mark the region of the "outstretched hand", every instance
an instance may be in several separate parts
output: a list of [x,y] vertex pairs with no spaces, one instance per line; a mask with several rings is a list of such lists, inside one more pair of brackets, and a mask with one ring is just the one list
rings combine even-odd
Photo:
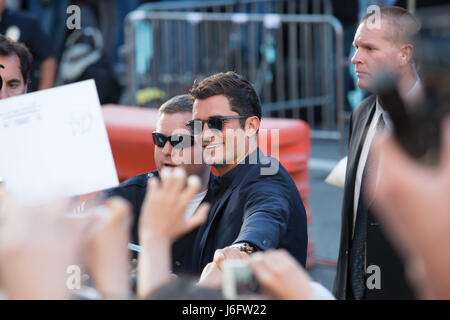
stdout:
[[308,275],[301,265],[285,250],[281,249],[277,250],[269,250],[265,252],[259,252],[252,254],[249,262],[255,276],[265,291],[273,298],[285,300],[306,300],[315,299],[314,293],[310,284],[310,279]]
[[193,216],[186,219],[185,212],[188,205],[200,188],[200,182],[198,177],[192,176],[187,179],[185,171],[179,167],[174,170],[166,169],[161,170],[161,182],[154,178],[149,179],[147,193],[141,211],[139,226],[139,238],[142,250],[139,255],[138,274],[138,296],[143,298],[170,279],[169,275],[171,262],[170,246],[176,238],[200,225],[206,219],[209,208],[209,204],[202,204]]
[[186,179],[186,174],[184,170],[180,168],[176,168],[172,171],[166,168],[161,171],[161,182],[156,178],[149,178],[147,192],[142,208],[139,226],[139,234],[141,240],[148,237],[155,238],[166,239],[171,242],[183,234],[188,232],[201,224],[206,219],[209,209],[209,204],[202,204],[194,215],[188,219],[185,218],[185,211],[190,202],[200,188],[200,179],[196,176],[191,176]]
[[79,223],[75,223],[63,214],[69,212],[70,204],[65,201],[55,202],[49,205],[30,208],[17,207],[0,185],[0,200],[2,207],[0,227],[0,281],[3,291],[8,299],[66,299],[71,297],[71,288],[67,283],[69,276],[68,271],[70,266],[80,266],[80,252],[82,248],[82,238],[87,226],[87,221],[83,220]]

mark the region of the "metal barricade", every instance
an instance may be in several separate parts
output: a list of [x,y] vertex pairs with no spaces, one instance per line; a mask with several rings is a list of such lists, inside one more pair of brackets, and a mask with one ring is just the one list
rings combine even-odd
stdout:
[[156,107],[171,96],[187,92],[194,82],[217,72],[233,70],[247,77],[254,85],[261,99],[264,116],[302,118],[312,127],[312,137],[342,140],[344,128],[343,103],[343,33],[341,23],[332,15],[320,15],[266,14],[178,12],[154,12],[138,9],[127,16],[125,27],[127,55],[127,92],[130,99],[128,103],[132,105],[144,105]]
[[332,0],[198,0],[196,1],[166,1],[154,3],[147,3],[138,7],[138,10],[149,11],[174,11],[179,12],[184,11],[195,12],[232,13],[242,12],[243,13],[267,13],[290,14],[332,14],[333,9]]

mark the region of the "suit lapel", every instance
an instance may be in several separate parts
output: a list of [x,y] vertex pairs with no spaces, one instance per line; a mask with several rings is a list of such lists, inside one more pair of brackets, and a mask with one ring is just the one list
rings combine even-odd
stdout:
[[199,248],[199,260],[198,260],[200,264],[202,263],[203,255],[207,240],[208,240],[209,233],[213,225],[215,225],[216,221],[223,206],[230,196],[237,185],[234,185],[227,189],[225,193],[221,198],[211,209],[212,216],[208,217],[208,221],[201,238]]
[[[197,254],[199,255],[199,259],[197,260],[200,266],[202,264],[203,258],[204,253],[209,236],[209,234],[214,225],[216,225],[223,207],[233,192],[236,187],[245,180],[247,175],[253,171],[249,170],[239,179],[234,179],[230,186],[226,190],[224,194],[216,204],[211,208],[210,213],[213,215],[208,217],[207,225],[203,228],[202,233],[200,240],[199,247],[199,251]],[[257,152],[260,152],[259,148]],[[217,194],[214,192],[214,196]]]
[[347,196],[347,212],[350,212],[349,217],[346,217],[349,227],[351,233],[353,229],[354,213],[353,211],[356,173],[357,173],[358,165],[362,149],[368,129],[368,127],[375,111],[376,100],[374,98],[367,111],[362,113],[361,118],[356,120],[354,132],[354,138],[350,140],[349,150],[346,179],[347,183],[346,182]]
[[355,183],[357,168],[367,128],[373,116],[375,109],[376,97],[374,96],[363,101],[358,108],[353,111],[350,125],[347,167],[342,210],[342,219],[341,240],[338,263],[334,288],[334,292],[339,299],[345,299],[351,293],[351,288],[348,283],[349,279],[349,251],[351,247],[354,215],[353,211]]

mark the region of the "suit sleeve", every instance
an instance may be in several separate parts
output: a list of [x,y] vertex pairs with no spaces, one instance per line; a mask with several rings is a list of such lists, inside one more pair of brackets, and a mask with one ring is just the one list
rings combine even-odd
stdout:
[[285,182],[280,179],[273,179],[269,181],[271,182],[260,179],[253,183],[249,184],[247,196],[245,200],[243,222],[240,232],[234,243],[245,242],[251,243],[261,250],[266,250],[270,248],[276,248],[279,246],[281,237],[286,231],[291,212],[290,203],[288,197],[290,193]]

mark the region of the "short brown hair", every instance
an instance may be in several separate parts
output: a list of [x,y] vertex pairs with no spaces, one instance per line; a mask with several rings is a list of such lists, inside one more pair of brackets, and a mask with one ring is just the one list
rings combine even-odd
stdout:
[[[204,79],[198,83],[196,81],[189,93],[196,99],[206,99],[213,96],[219,95],[223,95],[227,97],[229,101],[232,110],[240,115],[249,117],[252,116],[256,116],[261,120],[261,107],[259,99],[251,83],[242,76],[234,72],[230,71],[225,73],[218,73]],[[241,119],[240,121],[242,128],[245,124],[245,119]]]
[[3,35],[0,34],[0,56],[9,57],[15,55],[19,58],[20,62],[21,73],[24,81],[25,85],[29,84],[33,58],[28,48],[24,44],[17,42],[11,40]]
[[158,115],[160,116],[164,113],[165,114],[171,114],[185,112],[190,112],[191,114],[193,107],[193,99],[191,95],[187,94],[182,94],[184,95],[178,95],[173,97],[161,105],[158,111]]
[[[397,43],[408,43],[412,42],[420,30],[421,24],[419,20],[412,14],[407,10],[403,8],[395,6],[391,6],[389,7],[384,7],[380,8],[380,14],[382,18],[384,17],[388,18],[392,26],[389,31],[390,31],[390,41]],[[360,25],[375,14],[375,10],[368,13],[360,20],[359,25]]]

